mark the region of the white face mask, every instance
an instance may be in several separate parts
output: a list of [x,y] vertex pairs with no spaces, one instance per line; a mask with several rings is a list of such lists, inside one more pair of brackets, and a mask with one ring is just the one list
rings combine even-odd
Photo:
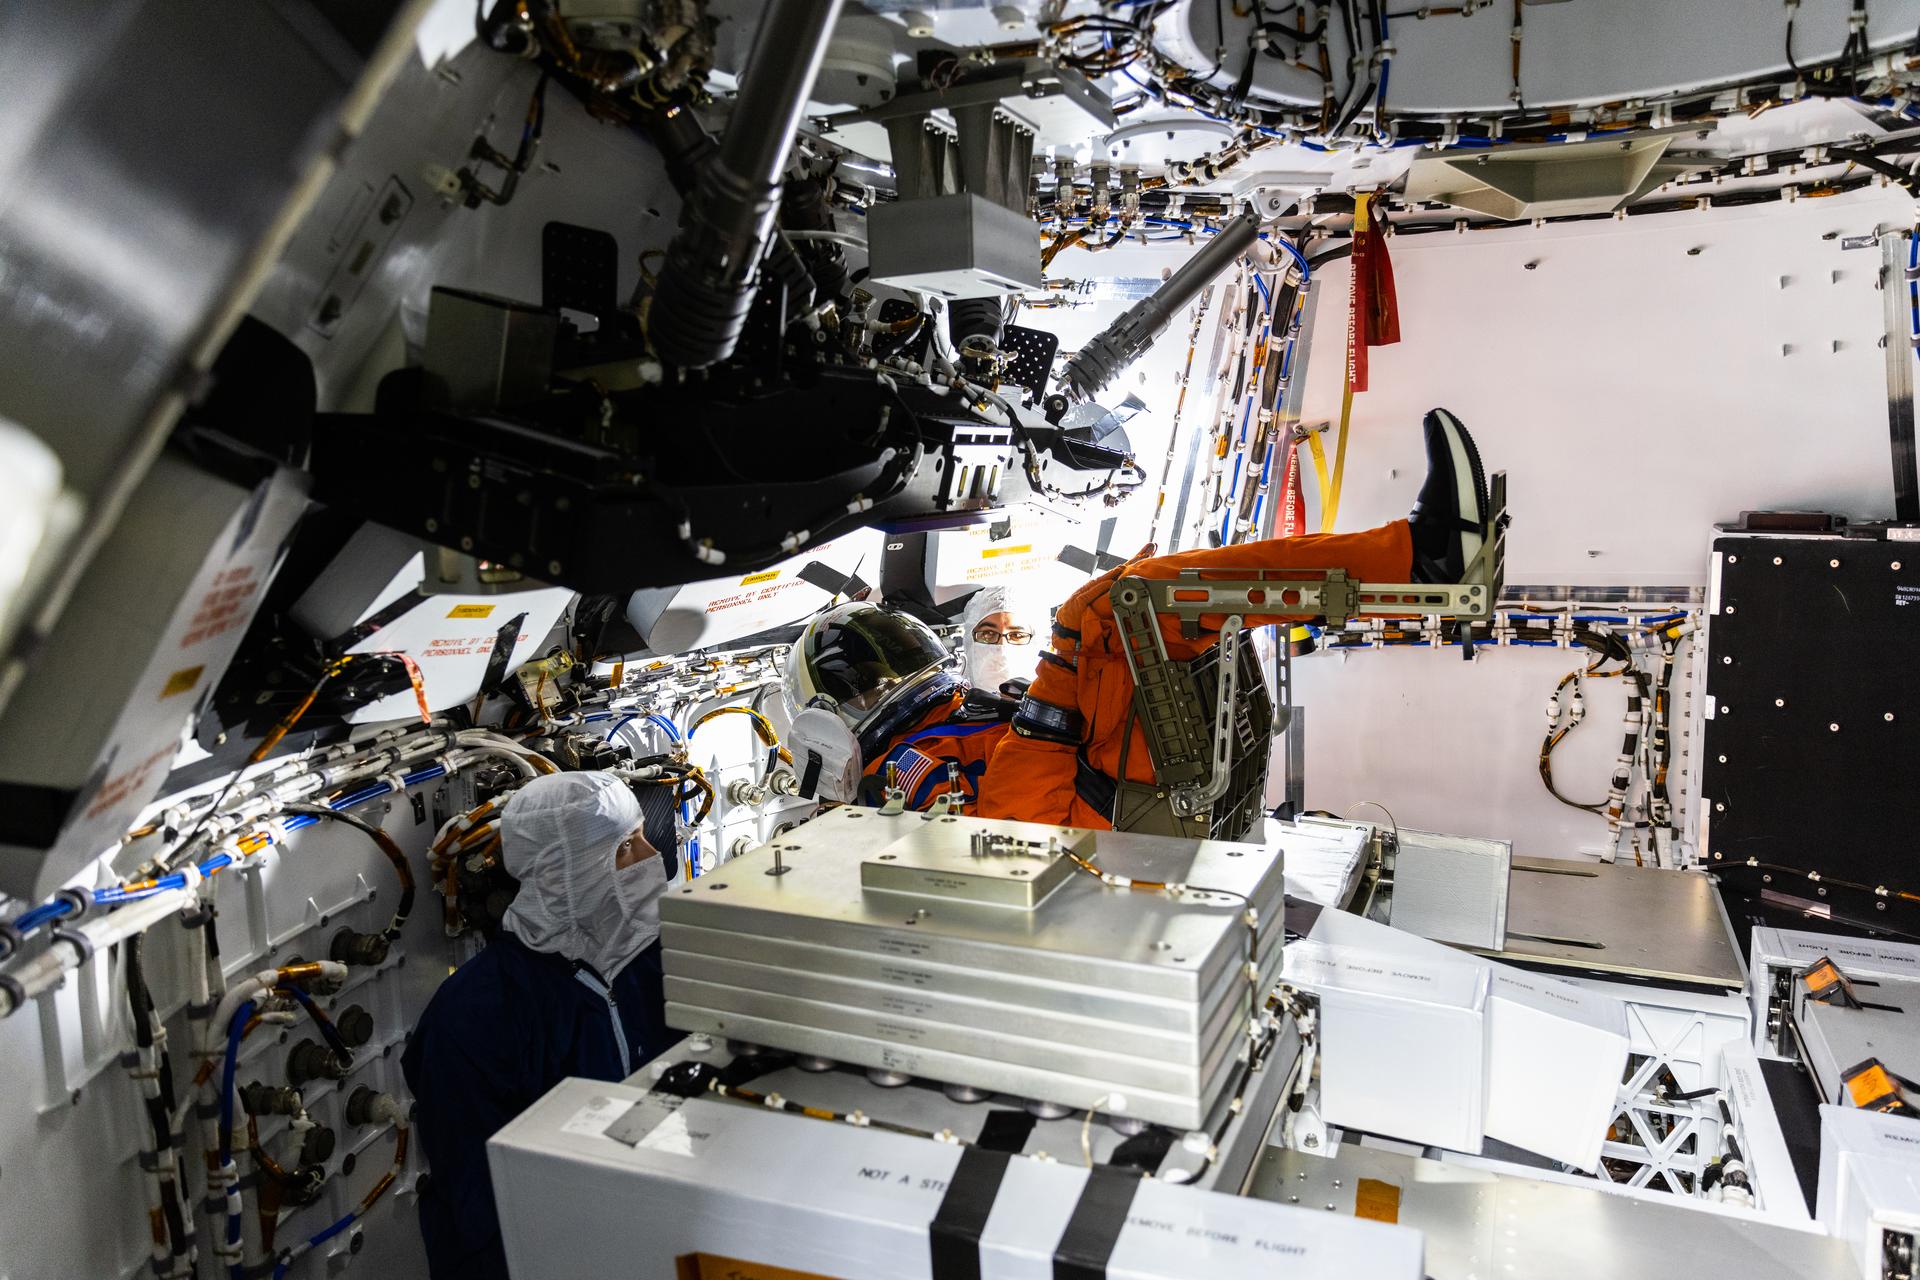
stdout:
[[657,900],[666,890],[665,865],[657,854],[623,869],[616,867],[620,847],[643,822],[642,809],[628,787],[613,776],[597,773],[564,773],[535,778],[511,798],[502,817],[503,860],[521,887],[505,917],[504,927],[531,948],[588,963],[608,982],[659,936]]
[[589,954],[579,957],[591,965],[609,983],[625,966],[659,936],[657,900],[666,890],[667,880],[662,860],[656,853],[624,869],[615,868],[611,882],[612,893],[603,895],[580,922],[580,929],[586,938]]
[[974,687],[997,693],[1003,683],[1012,678],[1014,673],[1008,646],[970,643],[968,647],[969,676]]

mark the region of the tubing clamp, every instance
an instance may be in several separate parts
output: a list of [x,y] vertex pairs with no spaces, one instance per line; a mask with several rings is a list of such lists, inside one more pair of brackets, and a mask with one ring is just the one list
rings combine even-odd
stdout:
[[77,965],[83,965],[91,959],[95,951],[94,942],[84,934],[71,928],[61,927],[53,930],[50,935],[52,941],[66,944],[72,947],[78,958]]

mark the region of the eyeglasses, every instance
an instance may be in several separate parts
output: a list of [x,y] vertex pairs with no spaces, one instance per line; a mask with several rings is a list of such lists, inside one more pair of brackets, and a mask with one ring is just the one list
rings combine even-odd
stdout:
[[984,623],[975,627],[972,633],[973,640],[979,643],[988,644],[1026,645],[1033,641],[1034,634],[1030,629],[1019,627],[1000,628],[990,623]]

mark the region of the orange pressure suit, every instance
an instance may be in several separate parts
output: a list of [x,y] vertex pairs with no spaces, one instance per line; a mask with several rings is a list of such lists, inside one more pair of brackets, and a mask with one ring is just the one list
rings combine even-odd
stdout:
[[[995,748],[979,791],[977,816],[1104,829],[1111,828],[1110,816],[1090,804],[1075,783],[1090,771],[1111,780],[1118,778],[1134,688],[1108,594],[1118,578],[1170,579],[1188,568],[1226,579],[1261,570],[1310,573],[1338,568],[1356,582],[1408,582],[1414,553],[1408,521],[1402,519],[1363,533],[1300,536],[1154,557],[1144,553],[1082,586],[1056,614],[1051,651],[1045,652],[1028,696],[1061,723],[1075,720],[1082,730],[1078,743],[1026,735],[1020,717]],[[1198,639],[1182,638],[1177,622],[1163,618],[1160,624],[1170,660],[1189,661],[1215,644],[1225,615],[1204,615]],[[1134,717],[1131,743],[1123,752],[1128,780],[1151,784],[1154,772],[1144,732]],[[1305,616],[1257,615],[1245,618],[1247,627],[1306,620]]]

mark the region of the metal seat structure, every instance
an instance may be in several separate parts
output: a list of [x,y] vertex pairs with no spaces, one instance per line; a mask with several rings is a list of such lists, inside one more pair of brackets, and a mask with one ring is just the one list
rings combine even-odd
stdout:
[[[1286,731],[1291,719],[1291,669],[1286,645],[1277,645],[1277,697],[1270,702],[1260,665],[1247,640],[1246,617],[1281,615],[1311,618],[1335,628],[1354,618],[1423,616],[1471,622],[1490,618],[1505,581],[1506,476],[1500,471],[1491,476],[1489,510],[1480,548],[1458,584],[1371,584],[1356,582],[1338,568],[1310,575],[1288,569],[1232,578],[1205,577],[1196,569],[1165,580],[1122,576],[1109,591],[1134,688],[1133,712],[1142,725],[1154,768],[1153,784],[1118,779],[1112,817],[1116,829],[1204,838],[1241,839],[1253,832],[1264,807],[1264,789],[1272,738]],[[1218,644],[1189,662],[1169,658],[1159,621],[1173,618],[1186,638],[1199,637],[1202,617],[1221,616]]]

